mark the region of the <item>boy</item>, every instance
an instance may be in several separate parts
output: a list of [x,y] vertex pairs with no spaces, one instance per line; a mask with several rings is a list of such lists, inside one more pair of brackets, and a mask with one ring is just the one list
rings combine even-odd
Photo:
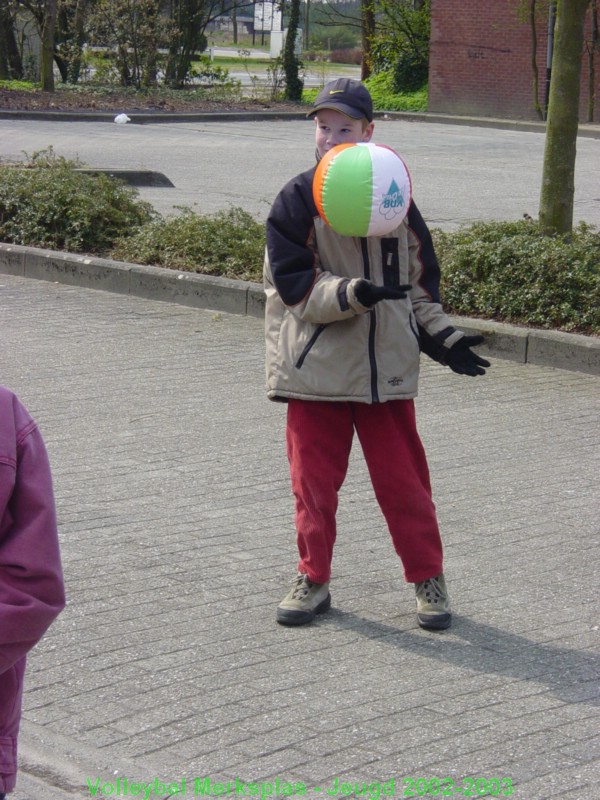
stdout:
[[[414,407],[421,350],[460,374],[482,375],[490,364],[469,349],[483,341],[483,337],[469,337],[452,327],[439,302],[439,269],[428,229],[413,202],[405,220],[387,237],[352,238],[335,233],[319,217],[311,194],[315,167],[291,180],[276,198],[267,221],[267,243],[264,274],[266,307],[267,388],[269,398],[287,402],[287,450],[296,505],[296,524],[299,555],[298,573],[290,591],[277,608],[277,622],[286,625],[303,625],[330,608],[329,588],[339,490],[345,478],[354,431],[359,438],[373,485],[407,581],[415,584],[418,624],[425,629],[445,629],[451,624],[451,612],[443,573],[442,546],[432,498],[426,457],[416,429]],[[308,116],[316,118],[316,159],[338,144],[370,141],[374,129],[372,99],[362,83],[343,78],[324,86]]]
[[15,787],[17,767],[17,740],[20,718],[26,655],[41,638],[65,604],[51,475],[45,447],[37,426],[16,396],[0,386],[0,800]]

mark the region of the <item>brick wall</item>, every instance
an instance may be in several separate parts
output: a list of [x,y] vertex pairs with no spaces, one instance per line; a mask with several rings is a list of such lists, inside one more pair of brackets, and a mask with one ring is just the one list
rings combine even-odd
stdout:
[[[533,91],[533,40],[531,26],[523,16],[529,6],[529,0],[432,0],[432,23],[429,80],[429,109],[436,112],[509,118],[538,119]],[[537,33],[538,103],[543,107],[545,98],[548,19],[548,2],[538,2]],[[584,54],[580,106],[580,121],[587,121],[588,69],[587,54]],[[594,121],[600,121],[600,53],[595,54],[595,106]],[[592,17],[588,12],[588,41]]]

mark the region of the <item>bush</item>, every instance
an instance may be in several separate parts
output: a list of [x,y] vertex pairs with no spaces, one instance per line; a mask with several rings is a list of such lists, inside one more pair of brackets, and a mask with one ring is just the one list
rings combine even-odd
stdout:
[[562,236],[549,237],[542,234],[533,220],[508,223],[479,223],[452,233],[432,231],[442,270],[442,302],[449,313],[486,318],[543,328],[600,335],[600,233],[583,223],[568,237]]
[[332,51],[330,57],[331,63],[348,64],[360,65],[362,62],[363,53],[361,48],[353,48],[349,49],[337,49]]
[[261,282],[265,242],[264,225],[258,223],[243,209],[236,207],[217,213],[213,216],[200,216],[188,208],[182,209],[180,215],[154,221],[130,236],[123,236],[116,244],[111,254],[116,259],[180,270]]
[[426,111],[428,106],[428,91],[426,86],[414,92],[396,93],[394,73],[390,70],[375,74],[365,81],[365,84],[370,91],[375,109],[382,111]]
[[93,176],[75,171],[78,163],[57,157],[50,149],[34,154],[27,165],[0,166],[0,240],[10,243],[98,254],[103,254],[117,237],[149,221],[154,214],[150,205],[137,199],[137,191],[106,175]]
[[[418,112],[427,110],[428,102],[428,94],[427,87],[413,93],[395,94],[392,88],[393,78],[389,73],[379,73],[364,81],[372,96],[375,111],[411,111]],[[313,104],[320,89],[304,89],[302,97],[303,102]]]
[[428,81],[428,73],[429,67],[427,58],[423,58],[420,54],[413,52],[407,52],[400,55],[392,70],[395,91],[401,93],[417,91],[427,85]]
[[[0,240],[11,243],[97,254],[131,262],[260,282],[265,241],[264,226],[239,207],[202,217],[186,207],[179,215],[159,219],[148,204],[138,200],[136,191],[105,175],[93,176],[75,171],[77,164],[55,156],[50,149],[33,155],[28,166],[0,166]],[[536,327],[600,335],[600,233],[583,223],[569,236],[543,236],[534,220],[514,222],[478,223],[453,232],[431,231],[442,270],[441,295],[445,309],[450,313]]]

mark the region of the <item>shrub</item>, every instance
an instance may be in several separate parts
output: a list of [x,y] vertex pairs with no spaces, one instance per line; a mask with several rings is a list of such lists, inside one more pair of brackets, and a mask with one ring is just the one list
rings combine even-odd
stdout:
[[50,149],[32,155],[27,165],[0,166],[0,240],[10,243],[99,254],[104,253],[118,236],[149,221],[154,215],[150,205],[137,199],[137,191],[119,181],[104,175],[93,176],[76,171],[77,163],[58,157]]
[[399,93],[395,90],[394,74],[390,71],[380,72],[367,79],[365,83],[371,94],[373,100],[374,108],[381,111],[426,111],[428,106],[428,95],[427,86],[413,92]]
[[394,79],[394,86],[397,92],[414,92],[424,87],[428,82],[428,73],[429,67],[427,58],[423,58],[421,54],[413,52],[408,52],[400,55],[392,71]]
[[432,231],[442,270],[442,301],[447,311],[461,315],[481,317],[537,327],[584,333],[600,334],[600,233],[583,223],[568,237],[562,236],[549,237],[542,234],[533,220],[503,223],[478,223],[452,233]]
[[[393,84],[393,77],[387,73],[379,73],[366,80],[365,83],[372,96],[375,111],[411,111],[418,112],[427,110],[428,102],[428,92],[426,87],[414,93],[395,94],[392,88]],[[303,102],[313,104],[320,89],[304,89],[302,97]]]
[[352,48],[348,49],[338,49],[331,51],[330,60],[333,63],[361,65],[363,54],[361,48]]
[[243,209],[234,207],[211,216],[200,216],[188,208],[181,209],[182,214],[151,222],[131,236],[123,236],[116,244],[111,255],[117,259],[181,270],[261,282],[265,240],[264,225],[258,223]]
[[[103,255],[122,260],[244,280],[261,281],[265,237],[264,226],[238,206],[209,216],[200,216],[188,208],[166,219],[157,217],[148,204],[138,200],[136,191],[105,175],[93,176],[75,171],[76,163],[59,158],[50,149],[33,155],[27,165],[0,166],[0,241]],[[582,223],[570,236],[545,237],[534,220],[514,222],[478,223],[453,232],[432,231],[442,270],[441,298],[447,312],[549,329],[600,335],[600,232]]]

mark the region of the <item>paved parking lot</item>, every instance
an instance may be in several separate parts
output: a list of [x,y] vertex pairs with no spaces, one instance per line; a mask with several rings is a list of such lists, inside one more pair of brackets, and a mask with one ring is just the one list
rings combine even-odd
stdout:
[[[150,201],[161,214],[173,213],[176,206],[189,206],[204,214],[233,206],[241,206],[259,219],[265,219],[272,202],[285,181],[314,164],[314,123],[308,120],[214,121],[123,125],[89,122],[0,119],[0,160],[23,158],[23,152],[32,153],[52,146],[57,154],[78,159],[93,167],[157,170],[168,177],[175,188],[141,188],[141,197]],[[516,220],[527,214],[537,218],[543,161],[544,139],[543,131],[501,130],[483,127],[390,119],[377,121],[374,140],[395,148],[404,158],[411,173],[415,200],[430,225],[447,229],[478,220]],[[578,138],[574,202],[575,218],[600,227],[600,138]]]
[[468,796],[510,796],[523,800],[595,798],[600,774],[598,614],[595,603],[599,576],[598,519],[600,377],[497,360],[485,378],[466,379],[425,361],[418,409],[446,548],[446,568],[455,611],[454,627],[438,635],[416,627],[412,587],[405,586],[357,446],[341,499],[330,614],[306,629],[277,627],[274,614],[295,567],[292,507],[284,449],[284,408],[265,400],[261,320],[4,275],[0,277],[1,381],[19,392],[41,425],[53,463],[69,606],[30,658],[22,736],[22,776],[13,800],[59,800],[96,797],[193,797],[208,793],[354,797]]

